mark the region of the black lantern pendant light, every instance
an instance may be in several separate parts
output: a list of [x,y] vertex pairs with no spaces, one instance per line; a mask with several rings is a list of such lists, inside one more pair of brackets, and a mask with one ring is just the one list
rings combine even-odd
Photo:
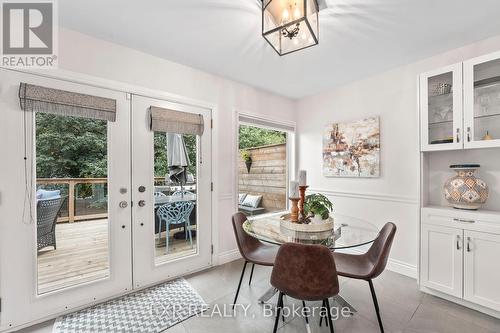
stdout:
[[319,10],[317,0],[262,0],[262,35],[280,56],[284,55],[309,47],[319,44],[319,25],[318,14]]

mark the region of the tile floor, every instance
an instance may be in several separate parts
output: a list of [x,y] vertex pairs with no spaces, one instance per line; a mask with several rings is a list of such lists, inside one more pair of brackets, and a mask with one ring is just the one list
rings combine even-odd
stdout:
[[[429,333],[433,332],[446,333],[470,332],[475,333],[491,333],[500,332],[500,320],[429,295],[419,292],[415,280],[387,271],[375,281],[375,284],[386,332]],[[223,315],[214,318],[194,317],[169,329],[166,333],[232,333],[236,332],[249,333],[272,332],[274,318],[264,316],[262,307],[257,300],[269,287],[270,268],[256,267],[252,287],[248,286],[249,269],[243,284],[238,303],[250,305],[247,316],[243,316],[244,312],[240,307],[234,317],[223,317],[224,305],[229,311],[242,267],[242,261],[235,261],[186,278],[210,306],[209,311],[220,310]],[[334,324],[335,332],[358,332],[362,333],[379,332],[378,326],[367,282],[341,279],[341,293],[359,312],[352,317],[339,319]],[[301,317],[290,317],[285,319],[285,324],[280,323],[279,333],[306,332],[304,321]],[[51,333],[53,320],[18,332],[27,333]],[[327,328],[318,326],[318,319],[311,320],[311,332],[330,332]],[[287,298],[288,305],[295,301]],[[271,301],[276,303],[276,295]]]

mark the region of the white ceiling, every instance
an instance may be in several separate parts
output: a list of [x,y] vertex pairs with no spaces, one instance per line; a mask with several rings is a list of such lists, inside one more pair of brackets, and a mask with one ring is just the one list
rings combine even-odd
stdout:
[[320,12],[320,45],[283,57],[278,56],[261,36],[261,12],[257,0],[91,0],[59,1],[60,21],[62,26],[93,36],[251,85],[289,97],[298,98],[314,94],[335,86],[364,77],[444,51],[495,35],[500,34],[500,0],[327,0],[328,8]]

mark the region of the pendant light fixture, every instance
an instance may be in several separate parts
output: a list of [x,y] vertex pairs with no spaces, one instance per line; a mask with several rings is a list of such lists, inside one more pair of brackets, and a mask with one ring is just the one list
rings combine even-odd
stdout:
[[319,25],[318,14],[319,10],[317,0],[262,0],[262,32],[263,36],[279,55],[281,56],[309,47],[319,44]]

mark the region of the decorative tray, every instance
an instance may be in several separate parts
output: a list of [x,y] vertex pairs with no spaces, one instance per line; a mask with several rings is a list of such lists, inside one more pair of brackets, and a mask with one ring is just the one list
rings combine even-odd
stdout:
[[334,229],[334,218],[330,217],[322,222],[317,224],[313,223],[306,224],[294,223],[290,221],[290,214],[285,214],[280,217],[280,226],[286,229],[301,232],[312,232],[310,233],[330,231]]

